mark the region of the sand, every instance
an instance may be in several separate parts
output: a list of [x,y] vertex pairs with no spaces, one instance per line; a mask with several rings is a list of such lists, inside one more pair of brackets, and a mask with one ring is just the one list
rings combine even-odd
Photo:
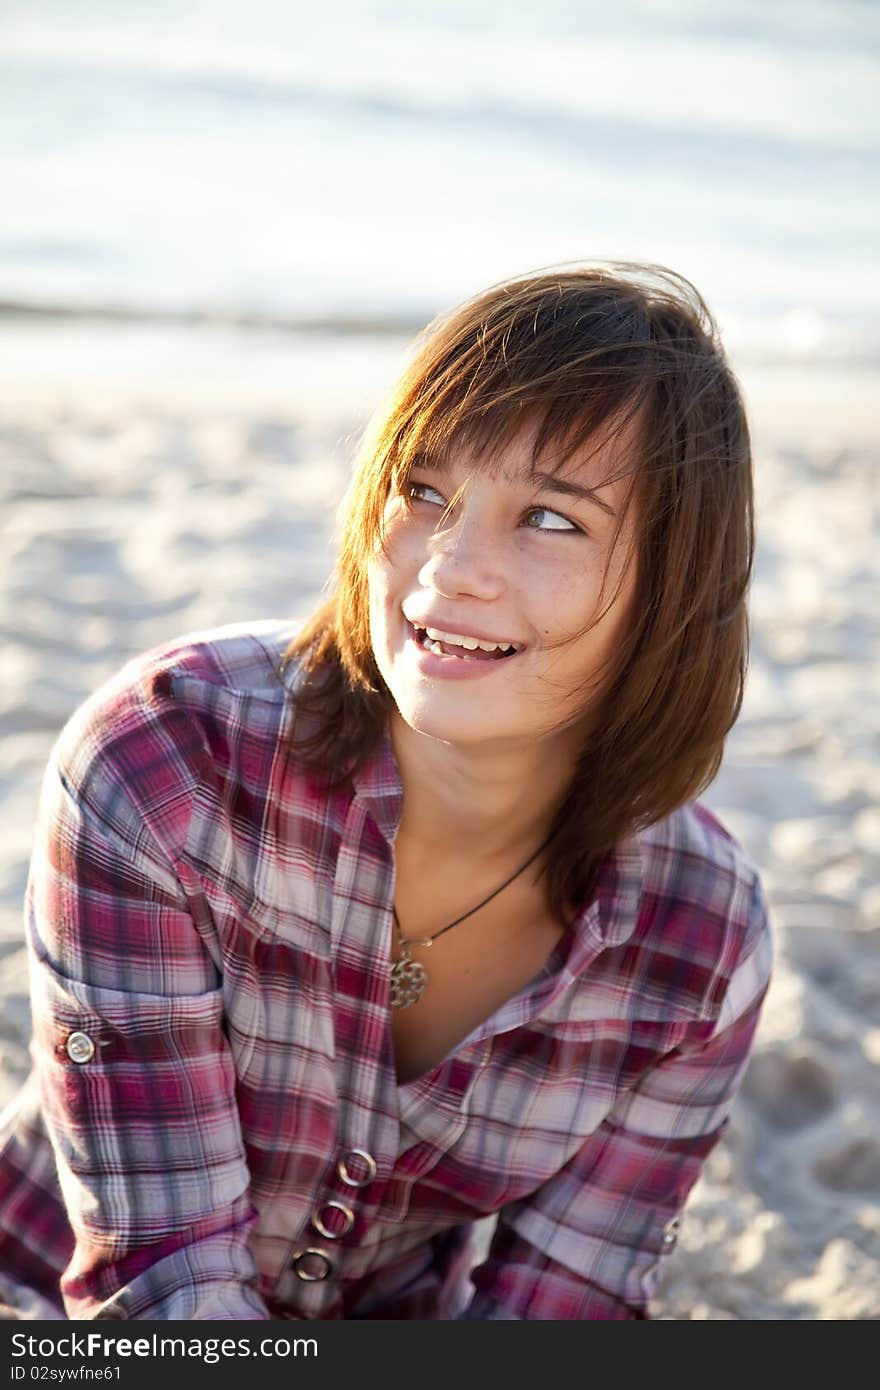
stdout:
[[[747,699],[719,777],[706,798],[757,860],[767,888],[775,929],[776,968],[758,1039],[728,1135],[711,1157],[688,1205],[677,1248],[666,1266],[652,1314],[667,1319],[843,1319],[880,1317],[880,781],[877,712],[880,702],[878,447],[865,402],[847,412],[820,376],[814,393],[764,374],[751,388],[758,414],[759,558],[753,596],[753,657]],[[140,386],[99,369],[85,385],[73,369],[40,375],[28,362],[0,379],[0,487],[2,536],[0,734],[0,1106],[26,1075],[29,1022],[21,913],[39,781],[52,741],[72,709],[130,655],[186,631],[250,618],[306,614],[318,599],[331,567],[334,517],[369,392],[388,373],[385,358],[373,374],[355,374],[344,389],[313,391],[305,371],[296,390],[281,390],[280,377],[242,383],[230,370],[205,391],[164,371]]]

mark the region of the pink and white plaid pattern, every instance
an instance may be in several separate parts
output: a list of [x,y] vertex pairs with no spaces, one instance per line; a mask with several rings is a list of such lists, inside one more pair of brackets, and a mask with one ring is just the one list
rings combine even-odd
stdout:
[[[621,846],[605,867],[597,891],[536,978],[428,1075],[397,1086],[389,1021],[388,970],[394,839],[402,808],[401,786],[388,737],[348,792],[330,794],[287,753],[297,668],[278,674],[295,623],[267,622],[196,635],[138,659],[78,711],[60,737],[45,776],[27,903],[34,1028],[31,1076],[3,1120],[0,1155],[0,1297],[43,1296],[66,1318],[196,1319],[341,1318],[644,1319],[661,1260],[674,1245],[674,1220],[725,1126],[753,1037],[771,966],[767,916],[758,878],[741,850],[706,809],[694,803]],[[473,1271],[470,1235],[476,1219],[499,1214],[490,1256]]]

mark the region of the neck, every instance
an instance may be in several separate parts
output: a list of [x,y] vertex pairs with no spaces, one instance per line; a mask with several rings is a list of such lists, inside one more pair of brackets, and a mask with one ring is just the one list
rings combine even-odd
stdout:
[[572,780],[576,750],[573,739],[540,740],[526,747],[470,747],[444,742],[416,732],[393,710],[390,725],[391,738],[403,790],[403,814],[397,837],[415,853],[454,860],[458,857],[503,868],[516,858],[525,859],[547,838]]

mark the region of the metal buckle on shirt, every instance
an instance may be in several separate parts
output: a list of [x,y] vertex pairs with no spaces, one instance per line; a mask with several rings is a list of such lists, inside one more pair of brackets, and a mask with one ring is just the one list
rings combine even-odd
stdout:
[[[297,1277],[304,1282],[314,1282],[326,1279],[332,1271],[333,1263],[326,1251],[313,1247],[309,1247],[298,1252],[291,1258],[291,1265]],[[315,1268],[315,1261],[322,1262]]]
[[[342,1238],[353,1228],[355,1217],[350,1207],[336,1200],[329,1200],[320,1207],[318,1211],[311,1216],[312,1225],[321,1235],[329,1240],[334,1240]],[[343,1227],[338,1230],[331,1229],[324,1221],[321,1214],[330,1210],[341,1212],[343,1217]]]
[[[355,1188],[366,1186],[377,1176],[377,1164],[375,1159],[365,1150],[358,1148],[352,1148],[338,1161],[337,1172],[342,1182],[348,1186]],[[353,1177],[347,1161],[359,1157],[367,1166],[367,1176],[360,1178]]]

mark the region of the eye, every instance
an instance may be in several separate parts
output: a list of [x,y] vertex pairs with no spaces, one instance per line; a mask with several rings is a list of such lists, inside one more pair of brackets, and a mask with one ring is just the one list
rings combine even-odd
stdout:
[[439,499],[440,504],[445,505],[445,500],[439,492],[435,489],[426,484],[411,481],[407,484],[406,491],[406,496],[408,501],[428,501],[429,499],[420,495],[424,493],[433,493],[435,498]]
[[[577,532],[581,529],[559,514],[543,507],[532,507],[526,514],[527,529]],[[529,519],[536,516],[549,520],[548,525],[529,525]]]

